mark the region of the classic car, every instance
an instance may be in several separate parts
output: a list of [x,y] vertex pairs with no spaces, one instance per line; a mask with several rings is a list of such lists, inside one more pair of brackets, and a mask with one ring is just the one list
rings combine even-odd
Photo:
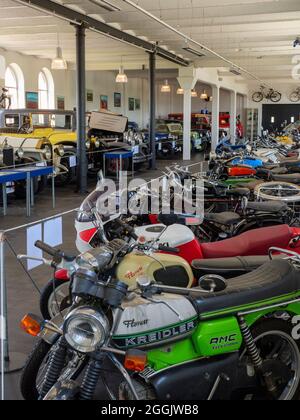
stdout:
[[[166,124],[170,134],[175,138],[176,138],[178,151],[182,151],[183,143],[184,130],[183,129],[183,122],[179,122],[179,121],[174,122],[173,120],[166,120],[165,123]],[[192,129],[191,134],[191,148],[192,152],[199,152],[203,151],[204,143],[204,139],[201,134],[197,131]]]
[[76,156],[76,128],[75,113],[71,111],[47,110],[38,110],[23,109],[19,110],[0,110],[0,149],[7,145],[13,147],[14,151],[13,161],[13,165],[37,164],[40,165],[54,165],[59,182],[64,183],[72,180],[72,174],[70,158]]
[[[156,150],[157,157],[161,159],[169,159],[173,157],[179,150],[177,147],[177,136],[172,135],[169,130],[166,124],[164,123],[161,124],[157,123],[155,132]],[[144,135],[145,139],[149,142],[149,130],[144,130]]]
[[[133,153],[133,162],[135,169],[139,169],[143,165],[148,162],[151,157],[148,141],[144,135],[139,129],[137,124],[128,122],[128,118],[121,115],[115,114],[108,112],[93,112],[89,114],[88,128],[89,126],[88,139],[91,143],[91,150],[89,168],[90,172],[96,172],[102,167],[103,161],[103,154],[107,151],[127,151]],[[111,159],[107,162],[106,169],[109,175],[115,175],[118,168],[119,160],[117,159]],[[131,159],[122,159],[123,171],[128,170],[132,165]],[[101,153],[95,153],[98,149]]]

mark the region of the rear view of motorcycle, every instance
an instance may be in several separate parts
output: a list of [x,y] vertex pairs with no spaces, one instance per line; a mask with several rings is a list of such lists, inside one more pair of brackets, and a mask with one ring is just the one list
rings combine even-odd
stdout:
[[[298,398],[300,382],[300,358],[299,343],[292,331],[294,317],[300,315],[300,276],[300,256],[292,251],[275,248],[270,250],[270,261],[258,269],[243,276],[228,280],[216,275],[208,275],[200,278],[197,287],[189,288],[163,284],[151,280],[140,271],[135,282],[120,281],[117,273],[119,264],[133,253],[141,258],[148,254],[148,246],[138,241],[131,244],[121,240],[114,240],[99,248],[89,258],[73,260],[62,252],[40,242],[35,245],[53,257],[45,263],[57,268],[68,268],[71,278],[70,291],[71,307],[50,321],[42,322],[32,315],[25,316],[21,324],[25,331],[34,336],[39,336],[39,343],[29,358],[22,375],[21,389],[25,399],[55,400],[91,400],[95,399],[128,400],[290,400]],[[105,368],[107,361],[120,373],[116,392],[111,384]],[[104,386],[105,394],[98,395],[98,387],[101,382]],[[286,256],[281,259],[274,258],[279,253]],[[175,252],[165,245],[164,251]],[[157,271],[165,271],[159,264]],[[192,264],[197,268],[197,260]]]

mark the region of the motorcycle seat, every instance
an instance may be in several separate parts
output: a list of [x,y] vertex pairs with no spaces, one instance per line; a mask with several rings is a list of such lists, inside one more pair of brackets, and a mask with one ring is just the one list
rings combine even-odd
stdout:
[[228,194],[236,196],[242,196],[249,197],[250,193],[250,190],[247,188],[233,188],[228,191]]
[[287,174],[288,172],[288,171],[286,167],[277,167],[275,168],[270,171],[272,173],[270,174],[276,175]]
[[289,208],[287,204],[283,202],[275,201],[270,201],[272,202],[266,201],[268,202],[248,202],[246,210],[252,210],[256,212],[280,213],[287,211]]
[[289,261],[285,260],[275,260],[265,264],[252,272],[228,281],[228,285],[225,291],[219,293],[205,294],[193,298],[194,303],[198,310],[201,317],[205,314],[224,310],[236,312],[240,306],[249,305],[265,301],[283,296],[300,291],[300,280],[299,271],[295,269]]
[[[227,258],[209,259],[193,261],[192,266],[194,270],[196,278],[199,278],[205,275],[210,274],[216,274],[228,278],[231,276],[236,276],[245,274],[254,270],[260,267],[264,264],[270,261],[269,256],[255,256],[237,257]],[[279,255],[273,258],[283,258]]]
[[296,184],[300,184],[300,173],[293,173],[293,174],[275,175],[271,176],[274,181],[283,182],[287,182]]
[[209,213],[205,215],[205,220],[209,221],[210,222],[219,224],[227,226],[234,225],[241,221],[241,217],[236,213],[232,212],[223,212],[221,213]]
[[293,238],[293,230],[287,225],[281,225],[277,226],[274,226],[252,230],[244,233],[236,237],[213,243],[201,243],[203,258],[209,258],[207,259],[217,258],[221,258],[241,256],[260,255],[267,255],[270,248],[273,247],[288,248],[290,242]]

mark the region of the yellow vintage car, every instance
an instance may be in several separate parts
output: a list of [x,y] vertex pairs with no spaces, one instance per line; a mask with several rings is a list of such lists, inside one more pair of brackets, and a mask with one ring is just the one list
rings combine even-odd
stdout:
[[0,110],[0,149],[11,147],[14,149],[14,160],[13,165],[23,165],[31,163],[41,165],[52,165],[55,167],[58,180],[62,183],[68,183],[73,177],[73,169],[72,160],[75,168],[76,164],[75,158],[77,145],[75,113],[71,111],[47,110],[35,110],[24,109],[20,110]]

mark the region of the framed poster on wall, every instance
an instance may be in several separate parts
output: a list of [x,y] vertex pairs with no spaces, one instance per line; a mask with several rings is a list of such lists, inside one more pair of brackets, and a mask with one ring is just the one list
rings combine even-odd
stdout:
[[100,110],[108,110],[108,96],[106,95],[101,95],[100,98]]
[[92,90],[87,90],[87,102],[93,102],[94,100],[94,95]]
[[65,98],[62,96],[58,96],[57,99],[57,109],[60,110],[65,110]]
[[135,110],[138,111],[141,109],[141,100],[139,99],[135,99]]
[[129,101],[128,105],[129,111],[135,111],[135,99],[133,98],[129,98],[128,102]]
[[29,109],[38,109],[39,107],[39,97],[38,92],[26,92],[25,94],[26,108]]
[[117,108],[121,108],[122,97],[121,93],[114,93],[114,107]]

